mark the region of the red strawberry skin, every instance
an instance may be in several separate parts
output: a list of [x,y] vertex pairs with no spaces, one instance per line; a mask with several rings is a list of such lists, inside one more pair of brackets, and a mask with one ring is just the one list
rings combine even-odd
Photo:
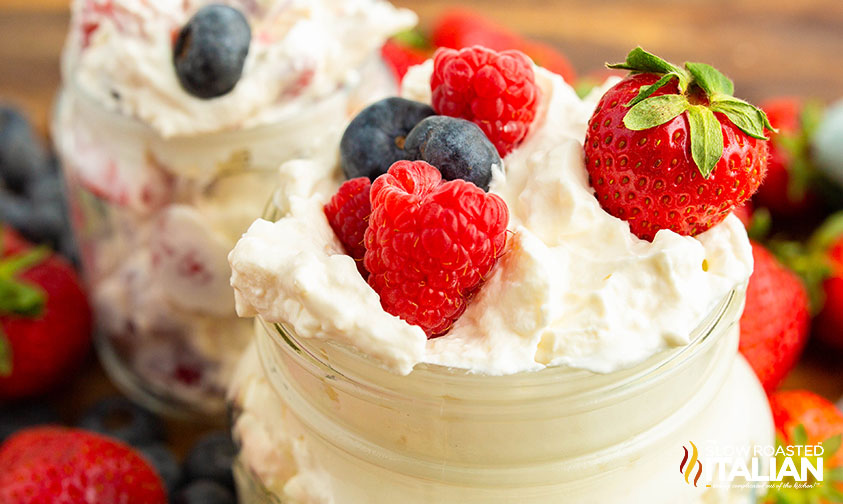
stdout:
[[475,11],[463,8],[456,8],[445,11],[436,21],[432,31],[432,41],[435,46],[459,49],[480,45],[496,51],[502,51],[510,49],[517,49],[528,55],[536,64],[562,76],[568,84],[576,81],[576,72],[566,56],[549,45],[524,39],[514,32],[494,22]]
[[[784,441],[792,443],[794,429],[800,425],[804,426],[808,435],[808,442],[813,444],[824,442],[830,438],[843,433],[843,413],[829,401],[815,393],[804,390],[775,391],[769,398],[771,409],[778,434]],[[843,466],[843,451],[839,451],[828,461],[829,467],[836,467]]]
[[166,504],[167,498],[160,478],[141,456],[124,444],[83,430],[57,427],[40,427],[19,432],[7,440],[0,448],[0,501],[4,504]]
[[363,263],[366,250],[364,239],[365,232],[368,226],[369,216],[371,212],[370,196],[371,182],[367,177],[360,177],[346,181],[324,207],[325,214],[333,230],[348,254],[356,261],[358,269],[365,278],[369,275]]
[[799,197],[794,198],[790,189],[792,182],[790,167],[793,162],[791,155],[781,144],[779,140],[784,135],[797,135],[800,131],[800,116],[802,112],[803,105],[801,100],[796,98],[778,98],[761,104],[761,108],[766,112],[770,122],[779,132],[771,132],[770,153],[766,178],[758,190],[755,198],[759,205],[768,208],[773,215],[789,217],[802,215],[814,209],[817,205],[816,196],[806,189]]
[[[703,179],[692,159],[687,114],[683,113],[662,125],[639,131],[628,130],[622,121],[629,109],[623,106],[638,95],[640,87],[657,82],[659,75],[641,73],[628,76],[608,91],[602,98],[589,122],[584,148],[590,182],[603,208],[609,213],[628,222],[633,233],[643,239],[651,241],[659,229],[670,229],[680,234],[694,236],[721,222],[734,208],[743,204],[759,187],[764,176],[768,153],[768,142],[750,137],[738,129],[722,113],[715,114],[721,124],[724,141],[723,154],[708,179]],[[656,96],[678,92],[675,80],[652,94]]]
[[826,253],[831,270],[831,274],[823,282],[822,287],[824,295],[824,302],[823,307],[814,321],[815,333],[820,340],[833,347],[843,350],[843,239],[837,239],[828,249]]
[[518,51],[504,51],[499,53],[479,46],[459,50],[439,49],[434,56],[434,69],[431,79],[432,105],[437,114],[465,119],[476,123],[495,146],[502,158],[524,140],[535,117],[538,104],[539,89],[536,84],[532,64],[527,56]]
[[740,350],[756,373],[765,389],[770,393],[776,388],[795,365],[807,340],[810,330],[809,299],[805,288],[798,276],[786,268],[767,250],[760,244],[753,242],[752,249],[755,266],[747,288],[745,309],[740,320]]
[[[92,317],[87,298],[76,273],[69,263],[58,256],[52,255],[42,262],[18,275],[18,279],[41,287],[46,293],[46,305],[41,315],[33,318],[11,315],[0,316],[0,327],[12,350],[12,371],[10,376],[0,376],[0,399],[18,399],[45,393],[59,384],[82,363],[89,349],[92,326]],[[9,231],[4,231],[3,256],[27,250],[31,247]]]
[[444,334],[464,311],[468,300],[488,275],[505,248],[508,211],[505,203],[496,195],[488,194],[473,184],[460,179],[443,182],[439,170],[424,162],[399,161],[373,183],[371,191],[372,212],[365,235],[366,249],[365,264],[370,273],[368,282],[380,296],[382,306],[388,312],[423,328],[429,337]]

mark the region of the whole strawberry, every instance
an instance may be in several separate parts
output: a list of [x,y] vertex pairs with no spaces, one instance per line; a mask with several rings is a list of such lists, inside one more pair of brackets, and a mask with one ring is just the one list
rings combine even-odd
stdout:
[[90,308],[76,272],[65,260],[42,249],[33,249],[8,229],[2,231],[2,258],[0,262],[0,288],[3,292],[0,302],[0,399],[17,399],[44,393],[59,384],[82,362],[89,347],[92,321]]
[[528,57],[519,51],[513,50],[498,52],[479,46],[458,50],[439,48],[434,55],[434,67],[431,79],[432,105],[437,114],[465,119],[476,123],[497,149],[502,158],[524,140],[535,117],[539,95],[532,64]]
[[755,196],[758,205],[769,209],[774,216],[791,217],[803,215],[814,209],[818,204],[818,198],[811,184],[816,178],[816,172],[810,156],[810,142],[819,120],[819,110],[815,105],[796,98],[783,97],[767,101],[761,104],[772,125],[777,128],[779,132],[771,134],[770,153],[766,177]]
[[808,294],[799,277],[781,264],[770,252],[757,242],[752,242],[754,269],[747,288],[745,309],[740,320],[740,351],[748,361],[766,390],[770,392],[776,388],[796,363],[808,338],[810,325],[810,310]]
[[0,448],[0,503],[9,504],[166,504],[167,498],[161,480],[154,470],[139,454],[123,443],[82,430],[57,427],[40,427],[21,431],[7,440]]
[[684,68],[677,67],[637,47],[629,53],[625,63],[609,66],[633,72],[603,95],[590,119],[584,145],[586,166],[592,186],[600,203],[607,212],[628,222],[633,233],[640,238],[651,241],[660,229],[669,229],[679,234],[694,236],[719,223],[735,208],[752,196],[763,180],[768,155],[768,144],[764,128],[773,129],[762,110],[733,96],[733,83],[708,64],[686,63]]
[[388,312],[423,328],[429,337],[444,334],[464,311],[468,300],[491,271],[505,248],[508,210],[503,200],[462,179],[444,181],[436,168],[422,161],[399,161],[391,166],[388,172],[376,179],[371,188],[371,214],[365,234],[365,266],[370,273],[368,282],[379,295],[383,308]]

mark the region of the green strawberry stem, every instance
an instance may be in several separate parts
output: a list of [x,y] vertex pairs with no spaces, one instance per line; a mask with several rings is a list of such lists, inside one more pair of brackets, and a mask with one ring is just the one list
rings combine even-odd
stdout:
[[[686,62],[683,69],[638,47],[628,54],[625,63],[607,64],[608,68],[629,70],[634,73],[650,73],[663,76],[652,85],[641,87],[637,96],[625,105],[629,110],[624,118],[624,125],[631,130],[638,131],[656,127],[686,112],[689,122],[692,157],[703,178],[708,178],[721,157],[724,149],[721,125],[714,112],[722,113],[739,129],[753,138],[768,140],[764,133],[766,129],[775,131],[763,110],[733,96],[734,86],[730,79],[709,64]],[[680,93],[652,97],[657,91],[675,79]]]

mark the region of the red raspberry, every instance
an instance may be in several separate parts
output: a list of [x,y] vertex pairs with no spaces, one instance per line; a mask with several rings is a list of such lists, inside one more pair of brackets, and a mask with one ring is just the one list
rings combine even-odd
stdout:
[[444,334],[464,311],[468,299],[480,286],[504,250],[508,217],[507,205],[496,195],[486,193],[475,185],[460,179],[443,182],[439,170],[422,161],[399,161],[392,165],[388,172],[375,180],[371,190],[372,211],[365,237],[366,248],[365,265],[370,272],[369,283],[380,296],[382,306],[388,312],[423,328],[430,338]]
[[472,121],[480,127],[495,146],[502,158],[523,141],[536,114],[539,93],[531,60],[520,51],[513,50],[498,52],[479,46],[458,50],[439,48],[434,56],[434,71],[431,79],[432,105],[437,114],[461,118]]
[[348,254],[356,261],[358,269],[365,278],[369,275],[362,262],[367,249],[364,244],[364,234],[368,224],[371,207],[369,197],[371,182],[367,177],[360,177],[349,180],[342,184],[338,191],[324,207],[324,211],[332,228]]

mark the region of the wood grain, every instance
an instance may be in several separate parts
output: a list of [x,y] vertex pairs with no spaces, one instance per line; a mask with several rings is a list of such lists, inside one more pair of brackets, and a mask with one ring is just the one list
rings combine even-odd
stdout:
[[[560,48],[567,53],[582,76],[599,68],[604,62],[621,60],[629,49],[638,44],[678,63],[687,60],[710,62],[735,79],[738,95],[753,101],[779,95],[813,96],[829,102],[843,96],[843,3],[838,0],[807,1],[777,0],[645,0],[635,1],[471,0],[463,3],[520,32]],[[0,99],[21,105],[42,132],[46,132],[52,99],[59,82],[59,56],[68,19],[66,0],[0,0]],[[796,371],[788,378],[787,387],[807,387],[835,400],[843,393],[843,364],[840,356],[812,346]],[[74,394],[59,401],[69,417],[98,397],[115,391],[93,363],[74,385]],[[423,29],[428,27],[435,16],[454,4],[443,0],[398,0],[394,3],[418,11]],[[173,422],[171,431],[176,448],[183,453],[199,427]]]

